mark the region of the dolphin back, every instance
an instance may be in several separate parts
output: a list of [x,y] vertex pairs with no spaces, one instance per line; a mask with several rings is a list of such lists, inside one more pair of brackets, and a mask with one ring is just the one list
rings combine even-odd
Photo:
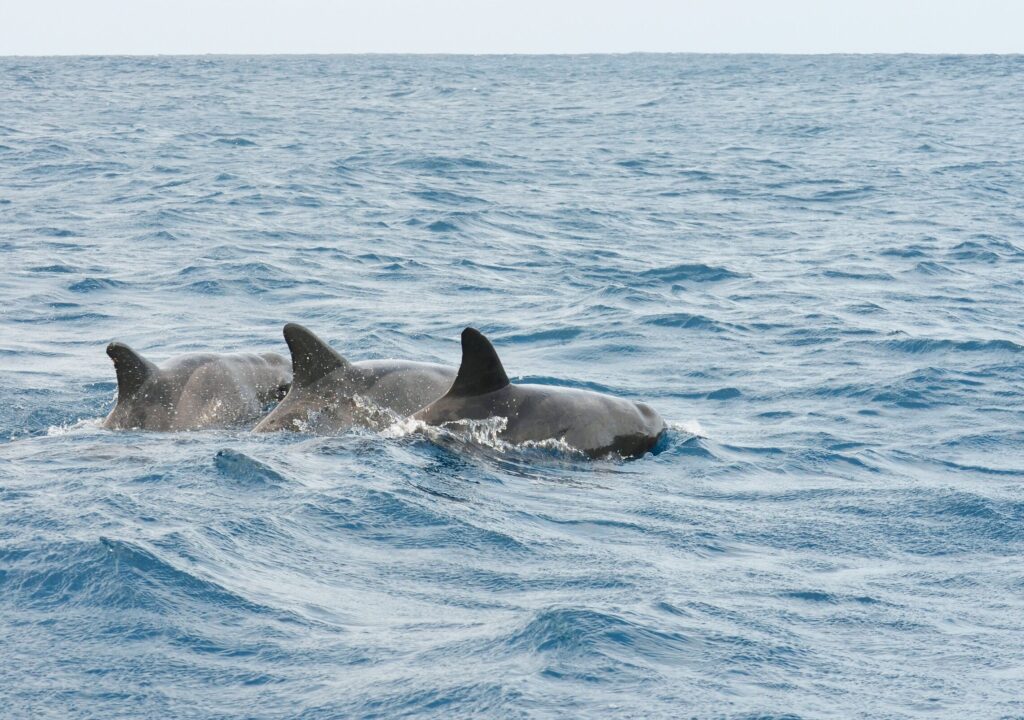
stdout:
[[415,413],[414,418],[430,425],[441,425],[452,422],[500,417],[506,420],[500,435],[502,439],[515,445],[552,440],[561,442],[592,457],[601,457],[614,453],[624,457],[637,457],[654,448],[665,427],[663,419],[647,405],[605,394],[582,389],[511,383],[494,348],[487,338],[474,328],[466,328],[462,334],[462,361],[455,381],[444,396]]

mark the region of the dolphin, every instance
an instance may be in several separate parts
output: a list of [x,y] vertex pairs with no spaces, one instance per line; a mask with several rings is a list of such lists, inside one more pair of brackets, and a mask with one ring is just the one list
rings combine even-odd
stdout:
[[172,359],[159,368],[123,343],[111,342],[106,351],[114,363],[118,384],[118,396],[115,406],[102,425],[111,429],[139,429],[163,431],[184,430],[240,424],[257,420],[266,404],[282,398],[291,379],[287,359],[274,353],[229,355],[205,353],[186,354]]
[[498,434],[499,439],[515,445],[550,440],[559,441],[593,458],[616,454],[625,457],[638,457],[653,449],[666,430],[666,424],[659,414],[647,405],[591,391],[549,386],[511,383],[495,350],[487,338],[474,328],[466,328],[461,335],[462,358],[456,379],[445,395],[414,414],[413,418],[431,426],[466,420],[481,420],[494,417],[505,418],[505,426]]
[[397,360],[377,360],[350,362],[305,327],[290,322],[282,330],[292,356],[293,383],[283,401],[254,428],[255,432],[295,430],[320,434],[337,434],[357,425],[390,424],[396,416],[405,417],[440,397],[452,383],[456,374],[455,368],[437,364]]

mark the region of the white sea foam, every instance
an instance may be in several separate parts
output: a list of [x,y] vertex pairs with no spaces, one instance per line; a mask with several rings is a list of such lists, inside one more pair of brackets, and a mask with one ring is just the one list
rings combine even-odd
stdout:
[[102,427],[103,417],[80,419],[73,422],[63,423],[59,425],[49,426],[46,433],[47,436],[62,436],[82,432],[93,431]]
[[708,435],[700,423],[697,419],[691,419],[685,421],[668,423],[669,429],[674,432],[700,438],[708,438]]
[[562,438],[552,438],[535,441],[527,441],[518,444],[509,442],[502,438],[501,434],[507,428],[508,417],[494,417],[476,420],[462,420],[449,422],[438,426],[432,426],[411,417],[396,418],[392,424],[381,431],[385,437],[398,438],[414,435],[420,435],[431,441],[442,445],[451,443],[469,445],[504,453],[527,450],[535,450],[557,454],[586,456],[581,451],[571,446]]

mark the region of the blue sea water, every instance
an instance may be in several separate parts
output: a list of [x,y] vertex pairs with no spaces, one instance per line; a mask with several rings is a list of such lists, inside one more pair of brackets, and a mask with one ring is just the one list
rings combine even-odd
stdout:
[[[17,718],[664,717],[1024,717],[1024,57],[804,57],[679,55],[602,57],[244,57],[0,59],[0,716]],[[650,402],[672,425],[660,453],[627,462],[435,442],[418,432],[254,436],[243,429],[172,434],[104,431],[96,422],[111,408],[116,386],[105,343],[121,339],[158,361],[189,350],[287,352],[279,331],[286,321],[303,322],[352,359],[395,357],[458,363],[460,329],[474,324],[492,337],[511,376],[593,389]]]

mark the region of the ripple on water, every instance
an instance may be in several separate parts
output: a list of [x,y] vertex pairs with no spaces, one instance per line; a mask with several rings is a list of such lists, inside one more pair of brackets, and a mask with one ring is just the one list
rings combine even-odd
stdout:
[[640,277],[650,283],[660,283],[691,282],[704,283],[735,279],[743,277],[743,275],[723,267],[718,267],[713,265],[684,263],[663,267],[654,268],[640,272]]
[[224,449],[217,452],[214,458],[214,464],[219,473],[227,479],[235,481],[243,485],[252,487],[265,486],[279,486],[288,482],[284,476],[266,464],[243,453],[228,449]]
[[[1020,559],[1024,544],[1022,224],[1014,190],[1024,186],[1021,60],[1013,57],[647,55],[568,57],[340,57],[0,58],[0,252],[0,676],[11,717],[639,717],[814,717],[1019,716],[1022,710],[1014,669],[1024,665]],[[655,452],[635,461],[585,459],[557,442],[509,448],[489,420],[437,431],[396,417],[334,438],[233,428],[185,433],[106,432],[100,425],[117,392],[105,344],[120,336],[164,359],[185,351],[282,352],[285,321],[317,327],[353,360],[392,357],[453,363],[463,326],[483,327],[505,344],[518,381],[610,392],[649,402],[670,423]]]

